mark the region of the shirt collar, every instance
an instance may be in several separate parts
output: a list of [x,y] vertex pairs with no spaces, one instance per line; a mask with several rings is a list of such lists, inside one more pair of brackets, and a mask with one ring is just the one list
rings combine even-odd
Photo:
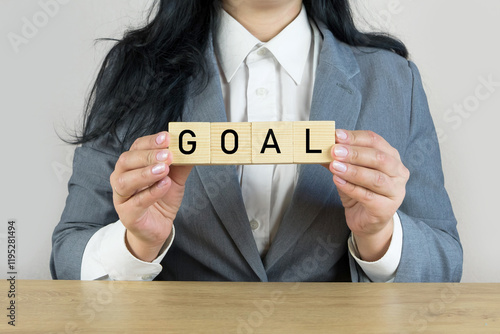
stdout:
[[308,57],[312,38],[311,28],[304,5],[301,11],[297,17],[275,37],[267,43],[263,43],[246,30],[243,26],[225,11],[222,10],[221,20],[215,44],[217,54],[223,73],[229,83],[245,59],[255,46],[266,47],[295,82],[296,84],[300,84]]

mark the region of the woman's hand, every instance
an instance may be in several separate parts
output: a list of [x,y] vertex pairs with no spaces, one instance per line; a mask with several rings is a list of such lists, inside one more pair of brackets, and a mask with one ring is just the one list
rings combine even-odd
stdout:
[[180,207],[184,193],[185,184],[192,167],[177,166],[171,167],[172,157],[167,148],[171,139],[167,132],[162,132],[154,135],[142,137],[136,140],[128,151],[121,154],[110,177],[111,185],[113,189],[113,200],[115,209],[121,221],[127,230],[126,235],[127,246],[133,255],[142,260],[148,262],[154,260],[157,256],[159,251],[171,233],[173,222]]
[[336,144],[331,151],[334,161],[328,166],[333,175],[333,180],[337,188],[344,207],[347,224],[354,236],[361,258],[366,261],[376,261],[384,255],[390,244],[393,228],[393,217],[405,197],[405,188],[410,174],[408,169],[402,163],[398,151],[380,136],[370,131],[358,131],[336,130]]

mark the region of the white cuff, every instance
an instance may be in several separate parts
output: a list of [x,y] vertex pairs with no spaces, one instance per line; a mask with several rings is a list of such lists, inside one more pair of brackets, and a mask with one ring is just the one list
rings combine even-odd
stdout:
[[350,253],[364,272],[372,282],[391,282],[395,279],[396,271],[400,262],[402,250],[403,236],[401,221],[397,213],[395,213],[393,217],[394,222],[393,233],[390,245],[387,251],[382,258],[374,262],[369,262],[361,260],[353,235],[351,235],[348,241],[348,246]]
[[99,279],[104,280],[108,279],[115,280],[134,280],[151,281],[161,272],[162,267],[160,263],[169,249],[175,236],[175,227],[172,228],[172,232],[160,251],[160,255],[152,262],[145,262],[134,257],[127,248],[125,241],[125,234],[126,230],[122,223],[118,220],[117,222],[107,225],[96,232],[89,241],[85,249],[82,260],[81,277],[82,280],[94,280]]

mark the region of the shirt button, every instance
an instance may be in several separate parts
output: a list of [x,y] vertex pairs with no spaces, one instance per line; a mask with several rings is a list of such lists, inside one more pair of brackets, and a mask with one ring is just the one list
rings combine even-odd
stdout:
[[268,94],[268,90],[264,88],[259,88],[256,90],[256,94],[259,96],[266,96]]
[[260,224],[259,223],[257,220],[252,220],[250,223],[250,225],[251,229],[255,231],[256,230],[258,229]]
[[147,281],[152,280],[153,276],[151,275],[143,275],[142,278],[142,280]]
[[262,48],[258,50],[257,53],[259,56],[263,56],[267,54],[267,49],[263,48]]

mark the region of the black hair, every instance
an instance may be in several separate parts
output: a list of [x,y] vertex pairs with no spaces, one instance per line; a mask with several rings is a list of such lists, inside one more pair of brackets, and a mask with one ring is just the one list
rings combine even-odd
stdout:
[[[107,134],[114,135],[124,146],[124,141],[129,141],[142,136],[166,130],[169,122],[179,119],[188,95],[203,89],[209,78],[210,65],[205,54],[210,38],[210,32],[217,30],[221,0],[156,0],[150,11],[148,23],[144,27],[126,32],[123,38],[115,44],[105,58],[86,103],[82,134],[76,134],[70,142],[74,144],[80,144],[94,140]],[[302,0],[309,16],[322,23],[330,30],[337,39],[349,45],[372,47],[390,50],[403,57],[408,58],[408,51],[402,42],[385,34],[363,33],[356,28],[348,0]],[[120,139],[117,132],[119,128],[125,129]]]

